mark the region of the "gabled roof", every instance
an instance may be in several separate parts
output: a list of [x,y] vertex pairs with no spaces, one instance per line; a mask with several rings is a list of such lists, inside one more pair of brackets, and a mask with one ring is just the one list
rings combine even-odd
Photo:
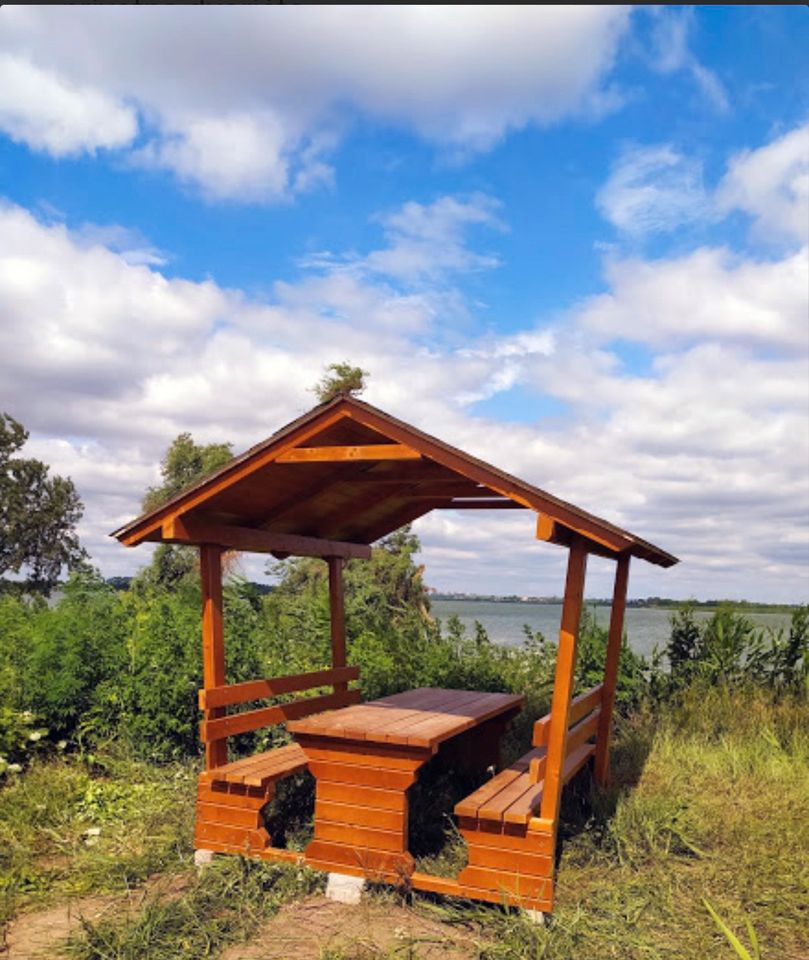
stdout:
[[592,552],[613,556],[624,552],[668,568],[678,559],[643,539],[468,454],[352,396],[340,396],[309,411],[189,489],[112,533],[128,547],[144,541],[204,542],[176,534],[179,529],[223,528],[263,532],[368,545],[434,509],[479,509],[528,508],[539,514],[538,537],[567,545],[575,535],[584,538]]

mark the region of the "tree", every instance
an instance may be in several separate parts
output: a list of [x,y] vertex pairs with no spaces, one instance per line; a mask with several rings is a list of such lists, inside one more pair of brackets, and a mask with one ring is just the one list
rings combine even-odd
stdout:
[[156,508],[179,494],[184,490],[214,472],[233,458],[232,444],[226,443],[217,443],[205,445],[199,445],[194,442],[191,434],[186,432],[179,434],[169,447],[161,463],[162,485],[148,488],[143,500],[143,510],[148,511]]
[[357,366],[352,366],[348,361],[329,364],[323,376],[319,382],[313,389],[318,399],[322,403],[328,402],[341,394],[351,395],[361,393],[366,387],[365,378],[369,376],[368,372]]
[[6,413],[0,415],[0,576],[7,571],[18,573],[24,568],[28,575],[25,583],[27,588],[48,595],[56,585],[62,568],[74,569],[85,560],[87,553],[80,545],[75,528],[83,513],[83,505],[70,478],[49,475],[49,467],[39,460],[15,456],[27,440],[28,433],[18,421]]
[[[166,451],[161,463],[162,485],[148,489],[144,497],[142,506],[145,511],[153,510],[217,470],[233,458],[233,451],[230,443],[196,444],[189,432],[179,434]],[[135,579],[135,586],[154,585],[172,587],[196,572],[196,551],[191,548],[161,544],[155,550],[151,563]]]

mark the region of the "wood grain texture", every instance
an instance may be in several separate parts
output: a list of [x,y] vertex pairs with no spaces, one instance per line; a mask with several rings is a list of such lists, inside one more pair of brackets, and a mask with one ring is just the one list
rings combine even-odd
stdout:
[[612,717],[622,641],[630,561],[630,555],[624,554],[619,558],[616,568],[606,657],[602,699],[602,710],[597,739],[594,766],[594,779],[603,787],[607,785],[609,777],[609,745],[611,733]]
[[[219,687],[225,684],[225,662],[222,599],[221,547],[204,544],[200,549],[200,564],[202,612],[203,670],[203,683],[205,687]],[[205,744],[205,763],[207,770],[227,763],[227,743],[224,735],[218,738],[212,738]],[[206,711],[204,722],[214,722],[223,714],[223,710],[217,708]]]
[[203,688],[199,692],[199,705],[201,710],[224,706],[230,706],[266,698],[360,679],[359,667],[349,666],[342,666],[337,669],[333,668],[301,674],[254,680],[207,689]]
[[227,549],[260,553],[284,553],[290,555],[326,558],[331,557],[371,559],[371,548],[365,544],[351,543],[289,533],[277,533],[264,530],[181,517],[175,517],[164,520],[162,541],[182,544],[214,544]]
[[381,444],[342,446],[295,447],[279,455],[276,462],[287,463],[338,462],[372,460],[376,461],[389,460],[412,460],[421,458],[421,453],[403,444]]
[[551,722],[548,738],[548,751],[541,810],[541,817],[555,822],[558,817],[561,795],[563,767],[576,659],[577,640],[582,607],[587,555],[583,544],[577,541],[570,549],[560,629],[551,711]]

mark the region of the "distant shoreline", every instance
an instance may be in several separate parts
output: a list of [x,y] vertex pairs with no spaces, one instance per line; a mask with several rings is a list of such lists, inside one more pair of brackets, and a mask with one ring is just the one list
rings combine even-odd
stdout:
[[[710,611],[725,607],[752,612],[776,612],[790,613],[802,604],[767,603],[742,600],[714,599],[703,601],[653,597],[629,599],[626,604],[628,608],[669,610],[677,609],[688,603],[696,609]],[[507,603],[542,606],[562,604],[562,597],[529,597],[513,595],[508,596],[431,592],[428,599],[439,601]],[[611,598],[586,598],[585,606],[611,606]]]

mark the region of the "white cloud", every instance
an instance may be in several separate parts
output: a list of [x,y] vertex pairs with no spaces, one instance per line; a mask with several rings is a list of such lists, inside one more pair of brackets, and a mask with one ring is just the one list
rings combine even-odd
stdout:
[[450,148],[487,149],[512,130],[584,113],[609,98],[604,82],[629,21],[629,10],[621,7],[554,7],[477,6],[464,9],[444,6],[360,7],[246,7],[189,9],[178,7],[57,9],[5,7],[0,45],[26,75],[32,95],[9,102],[7,131],[37,149],[65,152],[129,144],[135,133],[131,104],[138,106],[147,143],[136,150],[136,161],[170,170],[183,181],[199,185],[209,197],[272,201],[328,181],[332,175],[327,159],[351,110],[406,127]]
[[701,225],[722,220],[733,212],[741,211],[753,218],[753,236],[771,246],[784,243],[806,243],[809,238],[809,124],[803,124],[760,148],[741,151],[730,158],[726,172],[715,188],[706,188],[703,178],[703,166],[700,158],[683,154],[671,144],[639,146],[625,149],[612,168],[609,178],[597,194],[596,203],[603,216],[622,232],[633,237],[670,231],[685,224]]
[[[806,307],[805,269],[794,256],[772,264],[730,260],[723,251],[699,251],[680,260],[613,264],[606,295],[573,307],[564,320],[454,348],[433,340],[443,316],[435,279],[403,291],[370,274],[327,267],[280,285],[265,302],[207,283],[167,280],[154,268],[127,263],[121,254],[83,240],[60,225],[43,225],[19,208],[0,207],[0,312],[6,349],[0,356],[0,406],[32,429],[31,451],[75,479],[88,508],[80,534],[107,575],[130,571],[145,560],[145,551],[125,551],[105,534],[137,513],[144,488],[155,482],[161,453],[177,433],[187,429],[202,442],[228,440],[243,450],[312,405],[306,386],[316,382],[326,363],[347,357],[373,372],[367,398],[373,403],[681,555],[685,563],[669,572],[636,563],[632,594],[735,595],[790,600],[805,598],[809,382],[806,341],[796,333],[796,319]],[[530,514],[469,515],[434,515],[420,523],[430,584],[448,588],[540,594],[560,591],[563,552],[535,542]],[[470,403],[516,386],[545,393],[571,407],[563,425],[549,419],[534,425],[471,415]],[[624,340],[647,343],[657,353],[643,374],[625,368],[615,345]],[[587,591],[608,594],[608,575],[595,565]]]
[[627,149],[615,164],[609,178],[596,197],[597,206],[603,215],[618,229],[632,235],[641,235],[652,232],[668,231],[690,222],[704,220],[711,212],[711,202],[704,185],[702,163],[698,158],[684,156],[668,144]]
[[632,259],[614,261],[606,267],[610,291],[586,301],[581,310],[580,321],[584,327],[606,339],[620,337],[657,346],[717,338],[780,350],[804,349],[807,344],[806,301],[809,284],[807,250],[802,250],[780,261],[757,261],[738,257],[723,249],[703,248],[680,258],[655,261]]
[[683,8],[675,10],[662,8],[650,8],[649,13],[654,18],[651,35],[652,43],[650,54],[650,65],[660,73],[668,75],[680,71],[689,73],[704,97],[719,112],[725,112],[729,106],[728,96],[723,85],[717,76],[700,63],[689,47],[688,40],[694,17],[694,8]]
[[758,237],[795,240],[805,242],[809,241],[809,122],[787,133],[761,148],[742,151],[731,158],[727,171],[718,188],[716,201],[723,211],[741,210],[754,217],[754,231]]
[[0,130],[16,141],[58,157],[96,151],[100,148],[119,148],[128,145],[137,134],[137,122],[135,112],[121,101],[92,86],[75,82],[53,71],[39,67],[21,57],[6,55],[0,49]]

